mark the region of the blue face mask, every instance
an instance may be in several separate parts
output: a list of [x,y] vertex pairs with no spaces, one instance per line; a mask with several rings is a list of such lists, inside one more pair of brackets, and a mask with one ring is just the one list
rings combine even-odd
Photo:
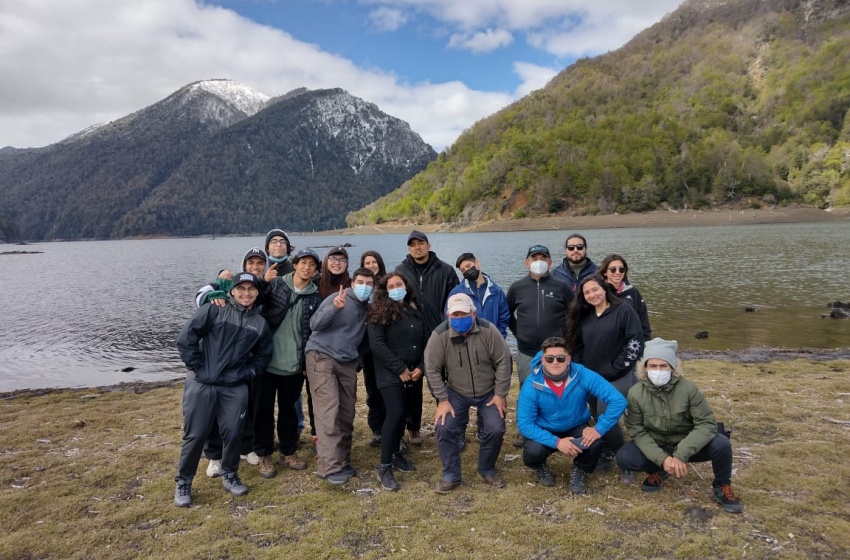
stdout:
[[352,286],[352,290],[355,296],[361,301],[367,301],[371,296],[374,287],[368,285],[362,284],[356,284]]
[[394,301],[398,302],[402,301],[405,297],[407,293],[406,288],[399,288],[388,290],[388,297]]
[[461,334],[465,334],[470,331],[473,325],[473,318],[470,314],[470,316],[457,318],[449,318],[450,325],[457,333]]

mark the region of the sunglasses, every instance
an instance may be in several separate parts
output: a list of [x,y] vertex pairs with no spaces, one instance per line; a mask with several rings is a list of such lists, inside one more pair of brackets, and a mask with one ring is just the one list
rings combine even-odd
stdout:
[[621,266],[621,267],[612,266],[607,269],[609,273],[615,273],[619,272],[620,273],[624,273],[626,272],[626,268]]
[[546,363],[553,363],[556,361],[559,363],[565,363],[567,359],[567,355],[544,355],[543,358]]
[[566,246],[567,250],[571,251],[578,250],[580,251],[585,249],[585,245],[583,244],[578,244],[574,245],[568,245]]

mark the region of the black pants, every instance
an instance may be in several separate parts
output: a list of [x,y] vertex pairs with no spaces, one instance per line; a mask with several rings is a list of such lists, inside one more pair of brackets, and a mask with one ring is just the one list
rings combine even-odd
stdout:
[[296,451],[298,440],[298,421],[295,409],[295,403],[302,392],[305,378],[302,374],[286,375],[279,375],[269,372],[265,372],[259,376],[257,383],[257,396],[255,400],[254,451],[260,456],[271,455],[274,450],[274,435],[275,431],[274,406],[276,396],[278,405],[276,426],[281,454],[290,455]]
[[400,442],[404,432],[406,419],[406,388],[401,383],[380,389],[386,413],[381,434],[381,464],[390,464],[393,454],[398,451]]
[[[730,485],[732,470],[732,447],[729,439],[721,434],[715,434],[714,438],[704,447],[691,457],[687,462],[698,462],[711,461],[714,474],[714,482],[720,485]],[[617,453],[617,463],[623,469],[635,471],[643,471],[649,473],[658,472],[662,470],[661,466],[656,464],[648,459],[633,442],[627,442]],[[671,455],[675,452],[675,446],[660,446]]]
[[406,408],[406,421],[407,429],[412,432],[420,431],[421,427],[423,403],[423,375],[418,381],[406,384],[404,388],[404,396]]
[[[556,453],[557,449],[542,444],[526,437],[523,448],[523,460],[526,466],[536,469],[544,463],[552,453]],[[588,449],[578,454],[573,461],[573,465],[587,473],[591,473],[595,468],[602,450],[603,441],[600,437]],[[559,438],[574,437],[582,437],[582,431],[589,425],[585,423],[563,432],[555,432],[552,434]]]
[[[249,396],[245,420],[242,424],[240,440],[240,455],[247,455],[253,451],[253,442],[254,432],[253,428],[254,408],[253,400],[256,395],[253,381],[248,384]],[[222,443],[217,419],[215,419],[206,442],[203,449],[204,456],[211,460],[222,460]]]
[[385,419],[386,411],[382,392],[378,389],[376,381],[373,356],[370,351],[364,358],[363,371],[363,378],[367,396],[366,403],[368,408],[367,423],[373,434],[381,434]]

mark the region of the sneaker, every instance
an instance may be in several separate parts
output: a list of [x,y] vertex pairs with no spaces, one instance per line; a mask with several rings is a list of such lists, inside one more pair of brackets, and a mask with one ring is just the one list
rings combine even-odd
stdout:
[[540,466],[536,468],[536,473],[538,482],[545,487],[553,487],[555,484],[555,480],[553,474],[548,466],[544,461]]
[[243,484],[236,473],[222,475],[222,485],[225,490],[236,496],[241,496],[248,493],[248,487]]
[[332,473],[325,476],[325,480],[329,483],[333,485],[338,485],[345,484],[350,479],[349,475],[342,471],[337,471],[339,472]]
[[505,488],[506,484],[499,474],[495,473],[491,475],[484,475],[478,472],[478,477],[488,484],[494,487],[499,488]]
[[271,456],[272,455],[260,456],[259,469],[259,473],[261,477],[269,479],[275,477],[277,473],[274,463]]
[[465,450],[466,444],[466,435],[465,433],[461,433],[458,438],[458,444],[460,453],[461,452]]
[[715,499],[721,506],[723,510],[729,513],[737,514],[743,512],[743,506],[733,491],[730,485],[720,485],[714,482],[713,489]]
[[371,447],[380,447],[381,445],[382,439],[382,435],[378,433],[374,433],[368,444]]
[[665,471],[657,471],[649,474],[646,479],[642,482],[641,489],[646,492],[655,492],[660,491],[662,482],[668,478],[669,474]]
[[350,464],[343,467],[343,469],[339,472],[341,472],[346,475],[350,478],[353,477],[357,477],[358,475],[357,471]]
[[573,465],[571,472],[569,486],[570,491],[574,494],[583,494],[587,492],[587,474],[581,469]]
[[452,481],[441,480],[434,488],[434,492],[441,494],[449,494],[454,490],[462,485],[462,480]]
[[208,466],[206,470],[206,475],[211,478],[215,478],[221,476],[221,460],[210,460]]
[[287,455],[281,454],[278,459],[278,463],[283,466],[292,470],[302,470],[306,469],[307,465],[305,461],[298,457],[297,453],[292,453],[291,455]]
[[379,480],[383,488],[392,491],[397,491],[401,488],[394,476],[393,469],[393,463],[389,464],[383,464],[379,465],[377,471]]
[[620,480],[622,484],[630,485],[635,483],[635,479],[634,472],[630,470],[625,469],[621,470]]
[[256,453],[252,451],[246,455],[241,455],[239,459],[247,461],[250,465],[258,465],[260,461],[259,457]]
[[192,505],[191,490],[191,483],[178,483],[175,490],[174,497],[174,504],[178,507],[189,507]]
[[525,439],[523,435],[521,434],[517,434],[512,444],[514,448],[522,448],[524,447]]
[[391,466],[395,469],[401,472],[407,473],[416,471],[416,466],[409,462],[403,454],[399,453],[395,453],[393,456]]
[[423,443],[423,439],[419,430],[410,432],[409,443],[415,446],[421,446]]
[[312,435],[312,451],[313,457],[314,459],[318,459],[317,443],[318,437],[314,435],[313,437]]

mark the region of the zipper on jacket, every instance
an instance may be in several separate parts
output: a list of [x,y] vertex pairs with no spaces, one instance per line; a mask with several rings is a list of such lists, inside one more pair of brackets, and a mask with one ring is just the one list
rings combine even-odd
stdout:
[[[468,340],[464,340],[464,346],[466,350],[470,375],[471,386],[472,386],[473,397],[477,397],[477,393],[475,389],[474,380],[474,371],[472,367],[472,363],[471,356],[469,352]],[[476,358],[477,356],[477,350],[476,352]]]

